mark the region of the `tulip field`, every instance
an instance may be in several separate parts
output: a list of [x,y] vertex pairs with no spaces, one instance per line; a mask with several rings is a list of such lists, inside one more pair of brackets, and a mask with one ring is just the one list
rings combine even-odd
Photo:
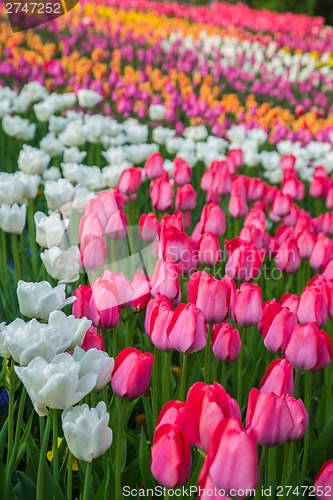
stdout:
[[13,33],[2,4],[0,10],[0,500],[119,500],[140,498],[223,499],[333,499],[333,73],[333,27],[325,26],[323,18],[254,10],[244,4],[214,3],[199,7],[182,3],[141,0],[83,0],[73,9],[50,23]]

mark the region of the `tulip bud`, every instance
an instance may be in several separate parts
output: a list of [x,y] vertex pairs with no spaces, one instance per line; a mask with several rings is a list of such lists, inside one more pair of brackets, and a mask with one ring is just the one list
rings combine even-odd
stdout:
[[294,273],[300,266],[301,262],[300,253],[295,241],[290,239],[288,239],[282,243],[280,247],[277,251],[275,258],[277,268],[284,272],[288,274]]
[[242,343],[238,330],[227,323],[213,325],[212,334],[212,347],[214,356],[222,362],[231,363],[237,359],[239,355]]
[[178,305],[167,328],[167,335],[172,346],[180,352],[187,353],[192,353],[201,350],[206,344],[206,326],[204,314],[195,305],[190,303],[186,304],[183,303]]
[[141,270],[137,270],[130,283],[130,284],[134,291],[130,301],[129,305],[139,311],[144,310],[151,296],[150,291],[151,286],[150,282],[149,277],[145,275]]
[[156,238],[158,233],[159,223],[156,215],[150,212],[151,213],[141,215],[139,221],[139,238],[147,242],[153,242]]
[[138,349],[129,347],[122,350],[115,359],[115,366],[112,375],[112,379],[111,383],[113,392],[120,397],[126,397],[131,400],[139,397],[147,390],[149,383],[153,367],[154,357],[152,353],[143,353]]
[[192,463],[191,450],[190,443],[184,431],[179,425],[173,424],[164,424],[157,429],[154,434],[154,443],[151,449],[152,456],[151,467],[152,473],[155,479],[164,487],[171,488],[182,486],[186,484],[190,478]]
[[327,320],[328,316],[328,312],[324,294],[322,290],[317,286],[307,286],[301,293],[299,305],[297,315],[300,323],[314,322],[318,323],[319,327],[323,327]]
[[150,338],[153,344],[159,349],[163,351],[171,351],[173,348],[167,335],[167,329],[173,316],[173,307],[170,299],[158,293],[157,293],[155,298],[148,303],[146,311],[145,324],[145,332]]
[[179,186],[181,186],[185,184],[189,184],[191,182],[192,172],[191,168],[190,167],[187,162],[180,157],[176,157],[174,161],[174,177],[175,183]]
[[181,299],[181,294],[179,278],[179,274],[177,266],[172,262],[168,261],[164,261],[160,259],[156,264],[151,281],[151,295],[155,298],[158,292],[168,297],[175,305],[179,303]]
[[188,282],[188,295],[189,301],[197,306],[204,313],[207,323],[222,323],[229,316],[230,295],[228,287],[224,282],[219,280],[203,271],[193,273]]
[[293,330],[297,324],[297,318],[295,313],[291,311],[287,307],[283,307],[274,299],[265,303],[263,307],[263,316],[258,326],[260,332],[264,338],[265,347],[271,352],[280,353],[284,352],[288,344]]
[[165,404],[161,410],[156,422],[156,426],[155,430],[157,431],[158,428],[165,424],[176,424],[183,428],[183,422],[184,420],[186,403],[181,401],[177,400],[175,401],[169,401]]
[[288,441],[293,441],[304,438],[307,429],[308,423],[308,414],[305,408],[303,401],[301,399],[295,400],[291,395],[285,394],[282,397],[284,398],[289,408],[293,422],[293,428],[289,435]]
[[96,348],[96,349],[104,351],[104,343],[103,336],[97,332],[97,329],[93,326],[91,326],[87,332],[86,332],[83,343],[81,344],[81,348],[86,351],[90,349]]
[[116,240],[125,238],[128,231],[128,224],[126,216],[121,210],[117,210],[111,214],[111,215],[105,228],[105,233],[110,239],[114,239]]
[[232,312],[235,322],[239,325],[245,327],[258,324],[262,317],[262,294],[259,285],[247,283],[242,283],[235,298]]
[[205,232],[200,238],[197,244],[199,262],[207,266],[214,266],[221,261],[221,250],[220,245],[218,239],[216,235],[210,232]]
[[123,171],[118,181],[117,188],[120,193],[127,195],[131,195],[135,194],[138,190],[141,182],[142,172],[140,168],[131,167]]
[[321,468],[319,472],[315,477],[314,482],[315,494],[318,499],[324,499],[331,495],[333,488],[333,460],[328,460],[330,461],[325,462]]
[[160,177],[163,173],[163,168],[164,160],[160,152],[155,152],[150,155],[146,160],[144,168],[146,176],[149,179],[154,179]]
[[161,177],[162,178],[155,179],[152,183],[150,189],[150,195],[152,204],[155,209],[162,212],[169,210],[172,206],[173,200],[173,189],[172,185]]
[[215,431],[221,420],[232,416],[240,422],[241,418],[240,408],[236,400],[231,397],[221,385],[216,382],[210,386],[202,382],[196,382],[190,389],[187,396],[184,414],[183,427],[192,444],[208,452],[211,446]]
[[176,206],[177,210],[180,210],[184,212],[191,211],[195,209],[197,202],[197,192],[191,184],[185,184],[182,186],[177,188],[176,195]]
[[287,360],[292,364],[295,369],[303,371],[308,370],[316,371],[324,369],[330,362],[332,358],[332,344],[329,335],[318,327],[316,323],[310,322],[304,324],[298,325],[293,331],[285,353]]
[[267,369],[263,378],[260,383],[260,393],[268,393],[272,392],[279,396],[283,394],[288,394],[293,395],[294,389],[293,368],[291,364],[285,359],[278,359],[271,362]]

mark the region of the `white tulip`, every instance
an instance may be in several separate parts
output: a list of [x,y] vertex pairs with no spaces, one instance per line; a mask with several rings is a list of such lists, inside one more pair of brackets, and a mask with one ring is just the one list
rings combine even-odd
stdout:
[[85,335],[87,331],[91,326],[92,322],[85,317],[80,318],[76,318],[72,315],[68,316],[61,311],[57,310],[50,313],[48,324],[63,333],[61,334],[71,341],[67,348],[67,349],[72,350],[77,346],[79,346],[83,343]]
[[34,105],[33,107],[37,120],[41,122],[48,122],[55,111],[53,105],[52,107],[51,103],[46,100],[47,101],[40,102]]
[[152,103],[149,107],[149,118],[154,121],[160,121],[164,120],[166,112],[166,107],[163,105],[158,104],[154,105]]
[[82,145],[86,142],[87,138],[87,128],[80,123],[70,122],[62,132],[58,136],[60,141],[66,146],[73,147],[77,147]]
[[73,358],[77,361],[79,361],[81,366],[80,375],[81,376],[91,372],[96,373],[97,377],[96,385],[95,386],[95,390],[100,390],[108,384],[111,380],[114,367],[114,359],[109,356],[107,352],[92,348],[85,352],[81,347],[76,346],[73,353]]
[[110,416],[108,415],[106,404],[102,401],[94,408],[90,408],[85,404],[64,411],[62,415],[62,426],[68,447],[72,454],[78,459],[90,463],[93,459],[102,455],[110,448],[112,441],[112,431],[108,426]]
[[49,93],[45,87],[37,81],[32,81],[26,84],[25,84],[23,88],[20,93],[20,96],[23,96],[27,98],[31,102],[36,102],[46,98],[49,94]]
[[55,181],[60,179],[61,177],[61,172],[59,168],[54,166],[51,167],[45,170],[42,177],[44,181]]
[[93,107],[99,103],[100,103],[103,98],[103,96],[102,96],[95,91],[90,89],[82,89],[78,90],[77,95],[79,106],[85,108],[89,108]]
[[73,147],[69,148],[66,148],[64,152],[63,157],[65,163],[80,163],[83,161],[87,154],[88,153],[84,151],[80,151],[77,147]]
[[93,373],[89,373],[80,378],[80,363],[75,361],[71,355],[67,353],[63,353],[58,355],[49,363],[41,357],[37,357],[31,361],[27,367],[19,367],[15,366],[15,371],[25,387],[39,416],[45,416],[49,413],[47,408],[56,409],[67,409],[76,404],[84,397],[93,390],[97,379],[97,375]]
[[59,280],[60,283],[68,283],[76,281],[79,277],[80,263],[80,252],[78,246],[73,246],[64,252],[58,247],[56,246],[44,251],[40,255],[48,274],[55,279]]
[[43,213],[39,211],[35,213],[34,218],[36,229],[36,241],[41,247],[49,249],[55,246],[59,246],[63,239],[65,230],[68,228],[69,222],[67,219],[61,221],[59,214],[53,213],[48,216]]
[[41,150],[25,144],[19,154],[18,161],[18,166],[20,170],[29,174],[42,174],[46,168],[49,163],[51,158],[48,154]]
[[170,137],[174,137],[176,135],[176,131],[168,128],[162,127],[157,127],[153,129],[152,136],[153,141],[160,145],[165,144],[166,140]]
[[70,297],[66,299],[65,288],[65,284],[61,284],[53,288],[50,283],[46,281],[36,282],[27,282],[20,280],[17,287],[17,295],[21,314],[29,318],[35,318],[43,320],[47,320],[49,316],[53,311],[58,310],[75,301],[75,297]]
[[62,155],[62,154],[64,150],[64,145],[57,139],[53,133],[49,133],[41,140],[40,145],[40,149],[44,151],[46,153],[52,158]]
[[2,125],[5,133],[11,137],[15,137],[25,141],[29,141],[33,139],[35,135],[36,130],[36,126],[34,123],[30,123],[29,120],[16,116],[5,115],[2,121]]
[[47,181],[45,184],[44,194],[46,198],[47,204],[50,211],[58,210],[64,205],[72,201],[74,194],[74,188],[70,182],[66,179],[60,179],[56,181]]
[[24,228],[26,221],[26,205],[18,206],[16,203],[11,206],[3,203],[0,207],[0,228],[5,232],[13,234],[21,234]]

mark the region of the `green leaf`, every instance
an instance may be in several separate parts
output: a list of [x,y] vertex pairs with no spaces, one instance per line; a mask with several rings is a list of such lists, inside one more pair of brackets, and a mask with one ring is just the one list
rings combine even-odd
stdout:
[[143,403],[146,420],[146,424],[148,433],[149,440],[152,442],[154,430],[155,430],[155,425],[153,421],[153,417],[151,407],[148,402],[147,398],[144,396],[142,399]]
[[29,476],[25,474],[22,472],[17,472],[18,483],[16,485],[14,489],[15,494],[17,499],[20,500],[35,500],[36,496],[36,486]]
[[110,474],[110,470],[111,464],[109,459],[107,462],[106,474],[105,474],[103,479],[100,484],[96,494],[94,497],[94,500],[106,500],[106,499],[109,495],[109,490]]
[[27,442],[31,429],[34,414],[34,410],[32,410],[29,419],[22,436],[20,440],[19,448],[18,453],[16,459],[15,468],[17,468],[17,466],[25,453],[27,446]]
[[64,494],[63,493],[59,485],[55,480],[48,465],[46,463],[45,468],[45,472],[43,488],[43,498],[47,499],[48,500],[65,500]]
[[318,437],[315,441],[310,451],[308,458],[308,463],[311,464],[315,461],[321,463],[322,459],[326,455],[328,451],[327,444],[332,442],[333,436],[333,416],[328,422]]
[[148,445],[144,431],[143,427],[141,430],[140,442],[139,453],[139,462],[142,479],[143,484],[147,488],[155,488],[155,481],[153,477],[151,472],[149,452]]
[[8,426],[9,418],[8,416],[4,423],[0,432],[0,457],[2,458],[4,454],[4,450],[7,442]]

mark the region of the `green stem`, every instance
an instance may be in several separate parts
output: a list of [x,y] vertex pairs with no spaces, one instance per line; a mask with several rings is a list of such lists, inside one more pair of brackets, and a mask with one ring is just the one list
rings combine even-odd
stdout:
[[208,326],[208,330],[207,341],[205,350],[204,369],[204,382],[208,384],[210,380],[209,378],[210,366],[210,360],[211,346],[212,326],[210,323]]
[[34,201],[31,199],[28,204],[27,218],[28,226],[29,240],[32,256],[31,256],[33,275],[36,280],[37,278],[37,259],[38,255],[36,241],[35,237],[36,233],[34,219]]
[[86,462],[85,477],[84,484],[84,488],[82,500],[89,500],[91,497],[90,491],[90,487],[92,476],[92,462],[88,462],[87,464]]
[[158,401],[157,397],[158,391],[158,373],[159,357],[159,353],[158,349],[154,345],[154,354],[153,375],[153,381],[152,402],[153,420],[155,425],[158,415]]
[[240,333],[242,342],[242,346],[240,352],[237,362],[238,363],[237,368],[238,368],[237,375],[237,399],[240,406],[241,408],[242,406],[242,388],[243,380],[242,376],[243,368],[244,346],[246,335],[246,328],[244,328],[240,330]]
[[57,410],[54,410],[53,415],[53,430],[52,434],[53,440],[53,475],[56,481],[57,483],[59,479],[59,463],[58,442],[58,414]]
[[[312,391],[313,381],[313,372],[309,371],[306,373],[305,384],[305,394],[304,403],[309,415],[309,423],[310,421],[310,411]],[[304,480],[306,472],[308,457],[309,448],[310,440],[310,428],[309,424],[305,435],[304,444],[304,450],[301,469],[301,484],[304,484]]]
[[181,401],[185,401],[186,385],[187,372],[188,360],[188,355],[187,353],[183,353],[182,368],[180,384],[180,395],[179,397]]
[[294,398],[297,399],[299,390],[300,379],[301,373],[300,371],[296,371],[294,387]]
[[116,359],[117,353],[117,328],[114,328],[112,332],[112,337],[113,343],[112,354],[114,358],[115,359]]
[[275,448],[269,448],[268,453],[268,485],[272,487],[272,494],[273,492],[272,498],[275,498],[276,480],[276,463],[275,456],[276,458]]
[[36,500],[42,500],[45,498],[43,494],[45,479],[44,477],[45,473],[46,455],[49,442],[49,438],[52,425],[53,421],[53,411],[54,410],[50,409],[46,425],[40,452],[38,469],[37,484],[37,491]]
[[9,379],[10,385],[8,389],[9,402],[8,403],[8,414],[9,418],[8,429],[8,445],[7,460],[7,464],[9,464],[12,452],[13,447],[14,433],[14,413],[15,391],[15,372],[14,368],[15,362],[13,358],[11,358],[10,363],[10,372]]
[[227,363],[224,362],[222,365],[222,372],[221,383],[224,388],[226,388],[227,372]]
[[11,234],[11,245],[12,251],[15,270],[16,276],[17,281],[18,281],[22,278],[21,265],[21,264],[18,247],[19,247],[19,240],[18,235],[14,234]]
[[71,452],[69,451],[68,455],[67,466],[67,500],[72,500],[72,489],[73,491],[72,484],[72,474],[73,460],[73,456]]
[[162,404],[165,404],[170,398],[170,386],[171,364],[171,352],[164,352],[163,355],[163,359],[164,363],[163,370],[162,392]]
[[285,446],[284,459],[282,474],[281,481],[282,491],[284,491],[284,488],[286,484],[287,475],[289,470],[289,463],[291,447],[291,443],[290,442],[286,442],[284,446]]
[[11,480],[15,467],[15,463],[17,458],[17,454],[19,449],[22,423],[23,423],[23,415],[25,406],[26,398],[27,393],[25,388],[23,386],[22,391],[18,412],[16,426],[16,430],[14,443],[13,448],[8,466],[6,469],[5,483],[4,490],[4,498],[9,498],[9,488]]
[[116,448],[115,471],[115,498],[118,500],[122,500],[123,498],[121,483],[121,462],[122,440],[125,424],[125,419],[128,400],[122,398],[120,402],[121,406],[121,411],[119,424],[118,429],[117,443]]

